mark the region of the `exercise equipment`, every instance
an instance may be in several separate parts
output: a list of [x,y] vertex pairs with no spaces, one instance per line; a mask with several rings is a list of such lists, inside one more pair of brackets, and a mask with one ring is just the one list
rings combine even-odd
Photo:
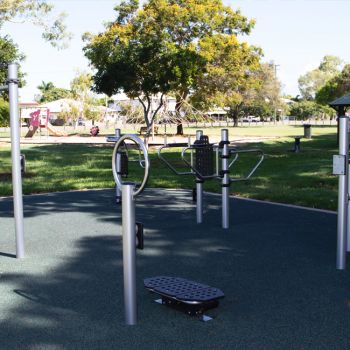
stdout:
[[338,206],[337,229],[337,243],[336,264],[336,268],[340,270],[344,270],[346,266],[346,252],[350,252],[350,223],[349,221],[350,217],[349,212],[350,208],[349,201],[349,183],[350,179],[349,174],[349,117],[344,115],[338,116],[339,130],[339,154],[333,156],[333,174],[339,176],[338,195]]
[[145,288],[151,292],[159,295],[161,298],[156,300],[157,303],[165,305],[181,311],[191,316],[200,316],[204,322],[213,319],[207,315],[204,315],[204,312],[210,309],[217,307],[219,304],[219,299],[223,298],[224,294],[220,289],[211,287],[207,285],[182,278],[165,276],[159,276],[155,277],[143,279]]
[[[135,198],[142,192],[146,185],[149,175],[150,164],[147,149],[142,140],[136,135],[119,135],[115,144],[112,157],[112,171],[117,188],[121,191],[123,199],[122,204],[122,218],[123,264],[124,296],[125,318],[126,325],[137,325],[136,281],[136,249],[144,249],[144,229],[143,224],[135,221]],[[207,321],[211,319],[209,316],[204,315],[204,311],[218,306],[218,300],[224,297],[224,293],[219,289],[203,284],[177,277],[157,276],[159,277],[145,278],[144,283],[145,287],[152,292],[161,295],[160,303],[164,304],[183,311],[192,316],[196,315],[202,317],[202,320]],[[139,150],[139,155],[142,151],[143,159],[138,162],[144,169],[144,175],[142,180],[139,184],[127,182],[123,182],[123,178],[120,169],[120,161],[121,147],[125,147],[129,141],[135,143]]]
[[24,236],[23,213],[23,205],[22,182],[21,166],[20,143],[20,132],[18,98],[18,86],[19,82],[18,77],[18,66],[15,62],[8,65],[8,77],[5,85],[0,86],[0,91],[8,91],[9,95],[10,113],[11,143],[12,173],[13,195],[15,224],[16,246],[16,258],[24,258]]
[[[146,147],[141,139],[135,135],[126,135],[120,136],[115,145],[112,157],[112,170],[115,182],[122,194],[123,199],[122,206],[122,229],[123,251],[124,300],[125,310],[125,321],[127,325],[136,325],[137,321],[136,285],[136,247],[143,248],[143,225],[135,222],[135,199],[144,189],[149,176],[149,170],[150,164],[148,154]],[[117,156],[120,151],[120,147],[126,143],[126,141],[130,141],[137,145],[143,154],[143,160],[144,176],[140,184],[128,182],[123,182],[121,174],[118,168],[118,160]]]
[[[139,152],[139,160],[130,160],[128,153],[128,146],[124,141],[121,146],[123,146],[123,150],[119,148],[115,155],[116,158],[115,163],[116,171],[122,178],[127,178],[129,173],[129,169],[128,162],[139,162],[143,168],[143,160],[142,162],[140,151]],[[115,135],[106,137],[107,142],[111,142],[115,143],[122,137],[121,130],[117,128],[115,131]],[[115,201],[117,204],[121,204],[122,198],[122,193],[120,188],[116,184],[115,189]]]
[[[192,145],[190,144],[183,148],[181,152],[181,159],[187,171],[180,171],[174,166],[163,156],[162,151],[174,147],[180,147],[179,145],[173,144],[167,144],[160,147],[158,151],[158,156],[165,164],[169,169],[179,176],[190,175],[195,177],[196,188],[192,195],[193,198],[196,202],[196,217],[197,223],[203,223],[203,184],[206,180],[215,179],[221,181],[222,193],[222,226],[225,230],[229,228],[229,196],[230,186],[232,182],[245,181],[249,180],[261,164],[264,158],[264,154],[262,150],[258,149],[253,149],[239,150],[231,146],[229,139],[229,134],[227,129],[221,129],[221,141],[217,144],[211,144],[208,137],[204,135],[202,130],[196,130],[196,140]],[[259,157],[254,165],[246,175],[238,178],[230,177],[230,168],[236,163],[241,153],[256,153]],[[188,152],[190,153],[190,158],[186,157]]]

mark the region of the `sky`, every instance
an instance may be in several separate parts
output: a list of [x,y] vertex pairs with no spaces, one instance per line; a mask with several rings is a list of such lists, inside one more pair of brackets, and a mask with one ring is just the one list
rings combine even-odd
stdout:
[[[282,83],[283,93],[295,96],[299,94],[297,81],[301,75],[317,67],[324,55],[332,55],[340,57],[346,62],[350,62],[350,47],[347,42],[349,35],[348,15],[350,11],[350,1],[346,0],[224,0],[225,5],[229,5],[234,9],[240,9],[243,15],[256,21],[255,27],[250,35],[240,38],[248,43],[261,47],[264,53],[264,61],[268,62],[273,61],[276,66],[277,77]],[[21,69],[27,74],[26,79],[27,84],[20,92],[21,101],[28,102],[34,100],[34,95],[38,93],[37,87],[42,82],[53,82],[56,87],[69,88],[71,81],[78,71],[89,71],[88,62],[82,51],[83,44],[81,37],[84,32],[90,32],[96,34],[104,30],[103,24],[115,18],[114,6],[120,2],[116,0],[51,0],[57,12],[66,12],[68,16],[66,20],[69,30],[74,36],[68,49],[58,51],[42,39],[40,29],[30,24],[8,23],[1,30],[1,34],[9,34],[26,57]]]

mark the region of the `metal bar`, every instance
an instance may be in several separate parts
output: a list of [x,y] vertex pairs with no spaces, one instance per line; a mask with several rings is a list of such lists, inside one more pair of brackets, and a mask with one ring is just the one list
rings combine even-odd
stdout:
[[338,201],[337,234],[337,247],[336,268],[340,270],[345,269],[346,261],[347,230],[348,218],[348,182],[349,174],[348,170],[349,156],[348,157],[349,149],[349,140],[348,131],[349,121],[348,117],[344,116],[340,116],[338,120],[339,120],[339,154],[345,156],[345,171],[344,175],[339,175]]
[[229,144],[227,144],[228,140],[229,142],[228,129],[221,129],[221,140],[224,142],[222,152],[222,166],[221,168],[223,172],[222,183],[222,228],[227,229],[229,228],[229,188],[230,184],[229,171]]
[[161,153],[163,149],[167,148],[182,147],[183,145],[182,143],[181,146],[180,146],[176,144],[172,145],[169,144],[165,146],[161,146],[158,150],[158,158],[164,162],[168,168],[172,171],[177,175],[194,175],[194,172],[190,171],[191,172],[180,172],[174,167],[168,161]]
[[[196,214],[197,224],[199,224],[203,222],[203,181],[200,177],[196,177]],[[196,140],[200,140],[201,136],[203,135],[203,131],[201,130],[197,130],[196,133]]]
[[[116,203],[121,203],[122,197],[121,189],[116,185],[115,184],[116,198]],[[121,154],[118,152],[116,155],[116,168],[117,172],[120,172],[121,170]],[[115,131],[115,136],[118,140],[121,136],[121,130],[118,128],[116,128]]]
[[134,186],[134,184],[122,184],[122,195],[123,199],[122,208],[122,229],[123,251],[123,264],[124,286],[124,296],[125,318],[125,323],[128,325],[137,325],[137,310],[136,287],[136,248],[135,215]]
[[10,108],[11,145],[12,169],[13,196],[14,204],[15,229],[16,239],[16,258],[24,258],[24,239],[23,216],[23,206],[22,183],[21,169],[20,140],[19,108],[18,103],[18,65],[14,63],[10,63],[8,67],[8,84]]

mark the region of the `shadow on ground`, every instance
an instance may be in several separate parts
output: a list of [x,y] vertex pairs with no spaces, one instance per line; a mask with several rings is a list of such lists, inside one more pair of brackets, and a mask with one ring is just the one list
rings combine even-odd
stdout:
[[[231,201],[231,226],[229,230],[221,230],[220,196],[206,195],[204,224],[196,225],[189,191],[147,190],[137,202],[137,216],[146,226],[146,249],[138,252],[138,295],[139,315],[137,327],[124,326],[122,283],[122,260],[120,229],[120,209],[113,204],[113,190],[62,193],[25,197],[26,231],[26,258],[20,261],[13,258],[13,220],[10,216],[0,218],[2,230],[0,237],[0,338],[3,349],[318,349],[347,349],[350,345],[349,326],[350,285],[349,272],[335,271],[335,237],[336,215],[326,213],[233,199]],[[222,289],[226,295],[217,309],[209,313],[216,318],[207,324],[152,302],[153,296],[143,289],[142,279],[158,275],[169,275],[193,279]],[[0,205],[1,214],[10,208],[10,200],[1,200]]]

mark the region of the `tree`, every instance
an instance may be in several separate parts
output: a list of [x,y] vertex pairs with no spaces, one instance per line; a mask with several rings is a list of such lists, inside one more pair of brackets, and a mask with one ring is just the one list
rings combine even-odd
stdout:
[[1,0],[0,5],[0,27],[7,22],[15,22],[19,23],[24,22],[30,22],[35,25],[40,26],[43,30],[42,35],[43,39],[49,42],[53,46],[57,48],[65,48],[67,45],[67,41],[73,37],[71,33],[67,32],[67,28],[64,22],[66,16],[63,12],[57,16],[52,16],[54,6],[46,1],[44,0]]
[[38,102],[49,102],[64,98],[66,98],[70,97],[71,93],[71,91],[66,89],[55,87],[53,83],[51,82],[47,82],[42,81],[42,83],[37,87],[41,92]]
[[93,109],[98,105],[98,100],[93,95],[92,90],[92,86],[93,82],[91,74],[86,72],[77,72],[77,74],[71,82],[71,89],[73,98],[81,105],[81,112],[80,117],[92,120],[93,124],[99,118],[100,114]]
[[[153,122],[164,101],[164,94],[173,93],[176,97],[176,110],[180,118],[182,102],[200,86],[199,81],[204,79],[210,69],[214,69],[217,54],[220,50],[235,51],[236,65],[230,64],[238,68],[242,60],[238,58],[240,51],[246,52],[246,46],[239,44],[237,37],[240,34],[248,34],[255,23],[248,20],[238,11],[223,5],[222,0],[147,0],[140,9],[137,0],[124,1],[116,8],[118,15],[116,20],[108,25],[105,32],[96,36],[84,35],[88,43],[84,48],[85,54],[96,71],[94,78],[96,91],[105,93],[110,96],[121,91],[125,92],[129,98],[137,98],[143,107],[145,122],[150,133]],[[159,95],[159,105],[152,111],[151,95]],[[214,43],[219,43],[222,47],[215,49]],[[182,132],[182,126],[179,122],[178,133]]]
[[298,81],[299,85],[299,89],[303,98],[309,100],[314,99],[317,92],[319,90],[331,79],[339,73],[343,65],[343,61],[339,58],[335,56],[327,55],[323,57],[323,58],[318,68],[308,72],[304,75],[300,77]]
[[[15,61],[19,62],[24,59],[24,54],[20,53],[16,44],[7,36],[2,36],[4,37],[0,37],[0,85],[5,83],[8,73],[8,64]],[[18,76],[19,74],[20,84],[22,85],[24,84],[23,75],[19,69]],[[8,94],[4,93],[3,96]]]
[[2,98],[0,98],[0,127],[5,127],[9,126],[9,103]]
[[315,103],[317,102],[304,100],[305,101],[296,102],[291,105],[290,111],[290,115],[295,116],[297,119],[302,120],[306,120],[312,118],[312,117],[317,118],[323,118],[326,116],[333,118],[335,116],[335,112],[332,108]]
[[335,99],[340,97],[345,94],[350,92],[350,64],[346,64],[343,69],[342,72],[330,80],[317,92],[316,97],[316,101],[321,104],[327,105],[328,104]]

